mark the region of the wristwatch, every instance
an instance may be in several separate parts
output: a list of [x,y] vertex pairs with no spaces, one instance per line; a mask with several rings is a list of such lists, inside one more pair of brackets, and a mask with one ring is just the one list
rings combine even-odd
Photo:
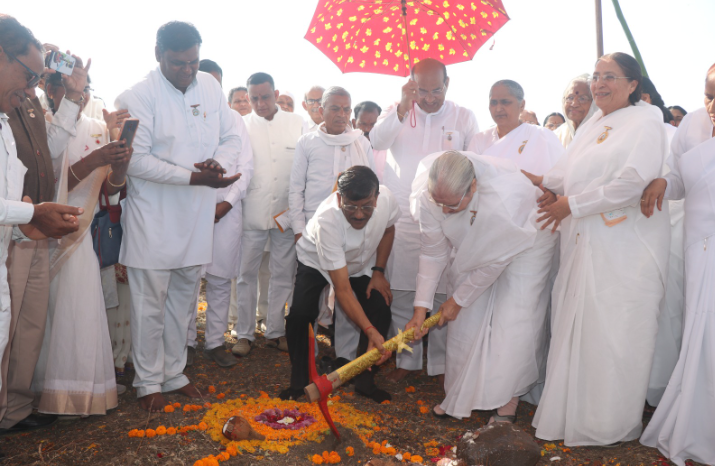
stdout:
[[377,266],[375,266],[370,269],[373,271],[378,271],[384,274],[385,272],[385,268]]

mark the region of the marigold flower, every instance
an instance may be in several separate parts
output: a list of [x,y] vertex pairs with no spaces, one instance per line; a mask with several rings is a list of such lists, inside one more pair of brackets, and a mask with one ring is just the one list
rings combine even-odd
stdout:
[[219,454],[218,457],[220,460],[221,461],[228,461],[226,460],[230,459],[230,455],[227,452],[223,452]]
[[312,456],[312,462],[315,464],[319,464],[317,465],[323,464],[323,457],[320,455],[316,454]]
[[386,454],[392,456],[396,455],[397,453],[396,449],[392,447],[388,447],[387,449],[386,447]]
[[176,428],[172,427],[168,427],[170,428],[167,428],[166,433],[169,435],[175,435],[177,432]]
[[204,460],[198,460],[192,465],[195,466],[205,466],[205,465],[203,461]]
[[129,431],[128,434],[129,437],[132,438],[137,436],[137,429],[133,429]]
[[438,448],[430,447],[432,448],[427,448],[425,453],[428,456],[434,457],[439,455],[440,453]]
[[406,389],[406,393],[412,393],[416,392],[416,390],[414,386],[408,386]]
[[346,450],[346,454],[350,457],[352,457],[354,454],[354,448],[352,447],[347,447]]
[[420,400],[418,400],[417,403],[419,405],[424,405],[425,403],[424,401]]
[[219,466],[219,462],[216,458],[212,457],[207,457],[209,458],[204,458],[204,466]]
[[204,403],[203,407],[206,408],[211,408],[212,404],[209,402],[205,402],[207,403]]
[[430,447],[436,447],[440,444],[435,440],[433,440],[429,442],[423,444],[425,448]]
[[238,455],[238,450],[233,446],[228,446],[226,450],[226,451],[230,456],[234,457]]
[[323,459],[328,460],[330,456],[330,453],[326,451],[325,450],[322,454]]
[[198,428],[203,431],[204,431],[208,429],[208,425],[203,421],[199,423]]
[[181,407],[181,403],[177,402],[176,401],[173,405],[174,408],[179,408]]
[[420,413],[425,414],[429,412],[429,408],[425,406],[421,406],[419,409]]
[[166,427],[162,425],[162,426],[157,427],[156,432],[157,435],[164,435],[168,432],[167,431]]
[[414,455],[412,456],[411,457],[411,462],[414,463],[422,464],[423,460],[424,459],[420,456],[418,455]]
[[225,397],[225,393],[221,393],[216,396],[216,398],[220,400],[224,398]]
[[336,464],[340,462],[341,460],[340,456],[336,453],[338,452],[331,452],[331,454],[329,456],[328,462],[331,464]]
[[198,411],[203,408],[199,405],[191,405],[192,412],[193,411]]
[[164,412],[169,413],[176,411],[172,405],[168,405],[164,407]]
[[141,438],[143,438],[145,435],[145,431],[143,430],[137,430],[136,435],[136,437]]
[[381,453],[381,449],[378,445],[378,447],[374,447],[372,451],[374,452],[372,453],[376,455]]
[[411,453],[407,452],[406,452],[402,454],[403,460],[409,461],[410,460],[412,456]]
[[211,395],[212,394],[216,392],[216,388],[212,385],[213,386],[209,386],[208,391]]
[[183,411],[186,412],[190,412],[191,410],[191,405],[187,405],[189,404],[185,405],[184,404]]
[[391,404],[390,400],[385,400],[381,402],[381,404],[386,405],[387,405]]
[[269,398],[269,395],[264,391],[260,391],[260,397],[258,398]]
[[148,438],[152,438],[156,436],[156,431],[153,429],[147,429],[146,432],[146,437]]

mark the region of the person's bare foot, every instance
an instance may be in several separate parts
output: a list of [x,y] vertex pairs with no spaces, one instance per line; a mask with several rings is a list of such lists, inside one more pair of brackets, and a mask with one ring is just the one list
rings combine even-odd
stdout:
[[141,408],[152,413],[162,412],[167,403],[165,399],[161,393],[154,393],[138,398]]
[[194,385],[192,383],[188,383],[188,384],[178,389],[169,393],[176,393],[181,394],[190,398],[197,399],[206,397],[209,395],[208,391],[199,389]]
[[417,371],[412,371],[405,369],[400,368],[396,368],[396,369],[389,373],[386,378],[389,382],[396,383],[401,381],[414,372],[419,372]]

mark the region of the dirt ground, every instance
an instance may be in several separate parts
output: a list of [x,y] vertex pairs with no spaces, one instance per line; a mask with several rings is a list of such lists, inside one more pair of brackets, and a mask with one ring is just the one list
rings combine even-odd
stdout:
[[[136,392],[131,386],[133,371],[117,380],[129,388],[120,398],[119,406],[104,416],[94,416],[87,419],[58,422],[48,428],[27,433],[0,437],[0,450],[7,456],[1,464],[12,465],[193,465],[196,460],[220,453],[222,447],[203,432],[195,431],[188,434],[137,439],[127,437],[128,430],[172,425],[176,427],[199,423],[205,410],[189,413],[180,411],[150,415],[140,409],[136,401]],[[435,449],[447,450],[464,431],[477,429],[488,420],[489,412],[474,412],[468,420],[442,420],[419,412],[420,405],[430,407],[441,401],[442,392],[435,378],[421,374],[392,385],[383,378],[394,367],[394,356],[377,375],[377,383],[393,395],[391,404],[381,405],[355,394],[350,386],[338,390],[343,402],[353,404],[357,409],[378,414],[382,424],[374,439],[378,441],[386,440],[399,451],[407,451],[424,458],[424,464],[433,464]],[[195,364],[185,370],[190,379],[199,386],[219,386],[229,400],[244,394],[248,397],[258,397],[261,389],[274,397],[289,380],[290,363],[287,354],[264,346],[265,339],[258,333],[256,343],[250,355],[230,369],[222,369],[201,356],[204,340],[200,341]],[[670,465],[658,452],[633,441],[614,448],[567,448],[558,443],[539,442],[543,449],[543,457],[538,465],[622,465]],[[319,445],[308,443],[295,447],[286,455],[259,451],[234,457],[220,464],[239,465],[270,464],[274,466],[311,465],[307,457],[333,447],[330,436]],[[536,407],[522,402],[519,408],[517,424],[529,434],[535,433],[530,424]],[[353,457],[342,455],[344,465],[364,464],[375,456],[370,449],[360,446]],[[189,403],[188,399],[178,395],[168,395],[168,402]],[[204,314],[199,312],[199,338],[203,338]],[[331,350],[324,339],[321,343],[321,355],[330,354]],[[226,334],[229,349],[235,341]],[[217,403],[215,396],[209,396],[206,401]],[[408,393],[406,387],[414,387],[415,391]],[[431,451],[423,444],[431,442]]]

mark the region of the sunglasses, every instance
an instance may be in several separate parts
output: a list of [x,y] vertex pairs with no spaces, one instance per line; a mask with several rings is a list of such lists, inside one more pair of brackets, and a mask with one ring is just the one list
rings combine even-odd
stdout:
[[19,63],[30,73],[30,77],[27,82],[27,89],[36,87],[41,79],[41,76],[36,73],[22,62],[16,56],[9,52],[5,51],[6,55],[8,55],[11,59],[15,60]]

